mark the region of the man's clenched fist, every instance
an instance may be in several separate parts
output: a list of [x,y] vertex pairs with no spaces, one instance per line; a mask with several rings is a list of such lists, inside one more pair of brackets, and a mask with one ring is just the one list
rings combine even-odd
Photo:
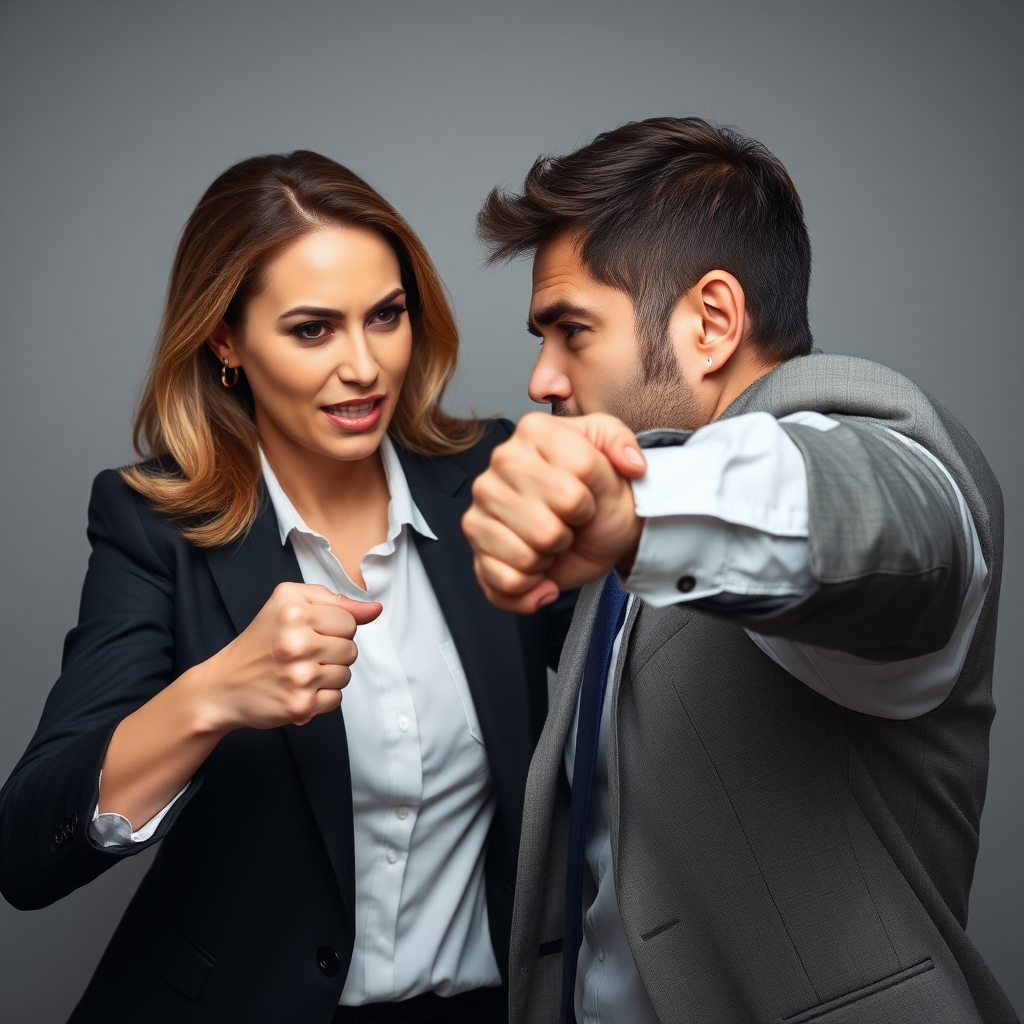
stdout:
[[529,614],[556,598],[561,588],[573,588],[603,577],[613,566],[632,564],[644,522],[637,514],[629,480],[642,476],[647,468],[634,434],[618,419],[604,414],[561,418],[535,412],[522,418],[511,438],[493,451],[490,467],[473,484],[473,503],[461,522],[474,552],[475,574],[488,597],[496,606]]

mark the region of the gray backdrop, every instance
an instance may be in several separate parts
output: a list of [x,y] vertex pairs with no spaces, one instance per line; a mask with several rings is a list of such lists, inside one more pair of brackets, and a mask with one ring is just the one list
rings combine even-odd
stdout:
[[[815,253],[811,322],[821,348],[877,358],[914,377],[961,418],[985,449],[1006,492],[1007,540],[990,785],[971,911],[970,933],[1019,1008],[1024,1011],[1024,834],[1021,823],[1024,524],[1021,322],[1022,6],[1019,2],[658,2],[314,2],[28,2],[0,2],[0,202],[2,209],[0,444],[3,659],[0,776],[4,778],[26,745],[58,668],[63,634],[73,623],[88,550],[83,528],[90,481],[99,470],[131,459],[128,427],[155,330],[177,233],[202,190],[226,165],[255,153],[312,147],[340,160],[381,188],[419,231],[451,291],[466,344],[452,408],[517,416],[531,407],[524,390],[536,347],[524,331],[529,269],[484,270],[472,235],[475,210],[494,183],[517,184],[537,154],[564,151],[625,120],[668,114],[697,114],[738,127],[765,142],[787,165],[805,201]],[[23,915],[1,904],[0,1016],[18,1023],[62,1021],[83,987],[148,859],[143,855],[46,910]]]

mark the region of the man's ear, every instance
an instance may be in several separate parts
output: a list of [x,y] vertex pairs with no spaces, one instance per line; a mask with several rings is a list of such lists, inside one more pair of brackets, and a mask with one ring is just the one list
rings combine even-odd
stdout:
[[735,353],[748,327],[744,291],[738,280],[726,271],[715,269],[704,275],[679,301],[673,315],[673,327],[682,327],[680,331],[672,331],[678,358],[685,375],[692,381],[699,382],[709,375],[721,370]]
[[210,333],[207,344],[219,362],[223,364],[226,360],[229,367],[238,366],[240,362],[237,350],[237,340],[234,332],[225,321],[221,320]]

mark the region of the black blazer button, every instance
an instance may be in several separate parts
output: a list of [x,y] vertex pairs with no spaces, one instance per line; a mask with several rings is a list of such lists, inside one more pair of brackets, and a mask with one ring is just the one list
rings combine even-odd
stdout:
[[317,964],[319,968],[325,975],[330,976],[337,974],[340,968],[340,959],[337,953],[329,946],[323,946],[318,948],[316,952]]
[[690,575],[684,575],[677,580],[677,589],[683,593],[690,593],[695,587],[697,582],[694,576]]

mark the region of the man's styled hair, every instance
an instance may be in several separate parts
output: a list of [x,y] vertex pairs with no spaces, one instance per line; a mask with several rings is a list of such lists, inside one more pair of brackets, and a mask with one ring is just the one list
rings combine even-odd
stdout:
[[763,145],[729,128],[715,127],[702,119],[665,117],[629,123],[598,136],[592,143],[564,157],[538,159],[527,174],[521,195],[492,190],[478,215],[478,232],[493,264],[530,253],[564,231],[577,232],[581,262],[596,279],[628,293],[636,311],[643,366],[649,377],[673,375],[675,366],[667,342],[668,322],[676,302],[708,272],[716,268],[733,274],[743,287],[751,323],[750,342],[767,362],[809,353],[813,344],[806,311],[812,253],[801,201],[785,168]]

